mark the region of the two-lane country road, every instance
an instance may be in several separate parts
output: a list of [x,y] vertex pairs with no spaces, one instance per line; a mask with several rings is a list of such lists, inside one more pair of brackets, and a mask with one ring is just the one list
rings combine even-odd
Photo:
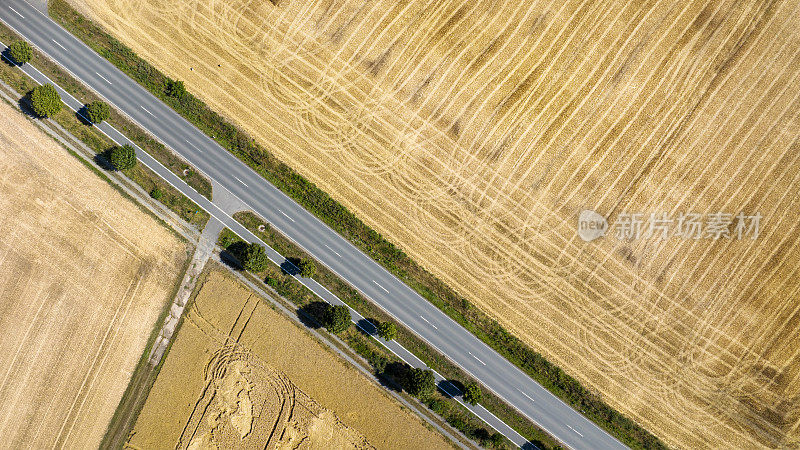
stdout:
[[625,446],[550,393],[398,279],[280,191],[104,59],[24,0],[4,0],[0,6],[0,19],[43,52],[172,149],[213,180],[236,196],[258,215],[264,218],[349,283],[492,391],[566,445],[576,449],[617,449]]

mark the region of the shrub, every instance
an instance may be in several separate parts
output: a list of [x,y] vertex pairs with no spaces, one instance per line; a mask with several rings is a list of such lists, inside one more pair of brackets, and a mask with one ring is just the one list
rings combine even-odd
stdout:
[[269,261],[265,249],[262,245],[255,243],[248,244],[248,245],[244,255],[244,261],[242,261],[244,268],[249,271],[255,273],[262,272],[268,267]]
[[413,368],[407,372],[406,388],[409,394],[422,398],[430,396],[434,393],[436,388],[435,383],[435,378],[432,370],[417,368]]
[[30,61],[33,55],[33,50],[29,43],[25,41],[17,40],[9,45],[8,50],[9,54],[11,58],[16,64],[21,65],[26,63]]
[[168,79],[165,84],[166,88],[166,94],[171,97],[178,99],[182,99],[186,94],[186,90],[183,82],[179,80],[174,80]]
[[30,94],[31,105],[35,114],[40,117],[49,117],[59,112],[62,106],[61,98],[53,85],[49,84],[46,85],[38,86],[32,90]]
[[303,258],[299,263],[300,274],[302,277],[309,278],[313,277],[316,272],[316,267],[314,263],[311,259],[307,258]]
[[111,151],[110,158],[110,162],[115,169],[121,171],[129,169],[135,166],[136,162],[135,148],[127,144],[125,145],[116,147]]
[[329,307],[326,313],[325,322],[325,326],[331,333],[338,334],[343,332],[349,328],[351,323],[351,318],[349,310],[347,306],[341,305],[329,306]]
[[482,392],[479,386],[475,382],[471,382],[466,385],[464,395],[464,400],[472,405],[478,404],[482,399]]
[[392,340],[396,338],[397,334],[397,326],[392,322],[386,321],[378,324],[377,328],[377,332],[380,337],[386,340]]
[[104,102],[100,101],[95,101],[86,105],[86,113],[87,119],[91,122],[95,124],[99,124],[106,120],[110,117],[110,108],[108,104]]
[[158,200],[162,198],[163,194],[163,193],[160,188],[156,187],[155,188],[151,190],[150,195],[152,198]]

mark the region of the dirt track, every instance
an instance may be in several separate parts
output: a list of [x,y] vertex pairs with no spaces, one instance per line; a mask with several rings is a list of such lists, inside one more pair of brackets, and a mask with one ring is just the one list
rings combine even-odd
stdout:
[[[136,51],[253,134],[259,141],[544,355],[672,445],[684,447],[786,445],[800,442],[800,346],[794,337],[800,318],[798,271],[800,164],[800,4],[795,0],[768,2],[717,0],[678,3],[663,1],[419,1],[283,0],[278,2],[173,0],[71,0]],[[575,221],[585,207],[616,219],[620,213],[741,212],[765,216],[758,240],[604,240],[586,244],[577,237]]]
[[161,225],[124,198],[10,106],[0,102],[0,256],[0,446],[6,448],[97,448],[163,306],[167,302],[187,255],[185,246]]

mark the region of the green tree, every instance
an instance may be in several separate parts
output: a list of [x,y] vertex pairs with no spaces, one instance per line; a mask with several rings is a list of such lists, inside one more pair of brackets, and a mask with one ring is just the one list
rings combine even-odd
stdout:
[[351,318],[349,310],[345,305],[338,305],[332,306],[330,304],[326,312],[325,322],[325,326],[331,333],[338,334],[343,332],[349,328],[351,324]]
[[479,386],[473,382],[469,382],[465,387],[464,400],[472,405],[475,405],[482,401],[482,392]]
[[21,65],[26,63],[30,61],[33,55],[33,50],[29,43],[25,41],[17,40],[9,45],[8,50],[9,54],[11,58],[16,64]]
[[168,79],[166,83],[166,93],[168,96],[176,98],[180,100],[185,96],[186,90],[183,81],[178,80],[174,80]]
[[389,321],[385,321],[378,324],[377,328],[377,332],[380,337],[386,340],[392,340],[396,338],[397,334],[397,328],[394,323]]
[[407,390],[410,394],[420,398],[428,397],[434,393],[436,388],[434,375],[431,369],[412,368],[408,373],[407,386]]
[[156,187],[151,190],[150,195],[153,199],[158,200],[162,198],[163,197],[163,193],[161,189],[158,187]]
[[309,258],[303,258],[299,263],[300,274],[302,277],[309,278],[313,277],[316,271],[316,267],[314,262]]
[[88,120],[94,124],[98,124],[106,120],[110,117],[110,108],[108,104],[104,102],[100,101],[95,101],[86,105],[86,115]]
[[256,273],[261,272],[267,268],[269,263],[265,248],[261,245],[256,243],[252,243],[248,245],[244,255],[244,259],[243,264],[245,269],[251,272]]
[[136,160],[135,149],[130,145],[126,144],[126,145],[116,147],[112,150],[109,158],[112,165],[115,169],[120,171],[129,169],[135,166]]
[[61,98],[53,85],[49,84],[38,86],[31,91],[30,98],[32,108],[35,114],[40,117],[49,117],[59,112],[62,106]]

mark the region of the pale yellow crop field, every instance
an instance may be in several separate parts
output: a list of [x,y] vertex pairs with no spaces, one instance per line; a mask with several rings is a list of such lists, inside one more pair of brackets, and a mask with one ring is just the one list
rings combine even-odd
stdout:
[[[251,133],[260,142],[533,347],[671,445],[690,448],[799,445],[800,436],[800,345],[795,335],[800,322],[798,229],[800,153],[800,3],[795,0],[765,1],[706,0],[687,2],[603,0],[370,1],[334,0],[268,2],[247,0],[70,0],[169,76],[185,80],[189,89]],[[757,240],[657,239],[581,241],[575,232],[578,213],[587,207],[615,220],[621,213],[742,212],[764,216]]]
[[18,449],[63,448],[97,448],[124,392],[162,309],[169,301],[188,256],[187,245],[94,174],[11,106],[0,102],[0,264],[0,443],[0,448]]
[[452,448],[442,436],[431,430],[417,417],[367,378],[313,338],[299,326],[272,309],[263,299],[237,281],[225,269],[217,268],[209,271],[200,282],[200,289],[184,316],[183,322],[125,448],[157,449],[244,448],[291,449],[439,449]]

